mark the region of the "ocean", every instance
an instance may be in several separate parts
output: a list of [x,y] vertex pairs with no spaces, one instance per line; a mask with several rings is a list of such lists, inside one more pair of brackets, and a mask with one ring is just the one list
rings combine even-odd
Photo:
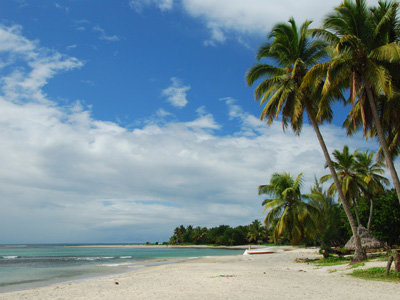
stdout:
[[0,293],[34,288],[69,282],[109,276],[139,270],[151,265],[171,263],[194,258],[208,256],[237,255],[243,254],[243,250],[196,248],[188,248],[146,247],[130,246],[119,247],[114,245],[0,245]]

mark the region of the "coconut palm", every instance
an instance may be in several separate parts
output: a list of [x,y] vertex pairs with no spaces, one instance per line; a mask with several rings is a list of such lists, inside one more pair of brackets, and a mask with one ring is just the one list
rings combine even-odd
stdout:
[[254,241],[255,242],[259,241],[257,240],[262,240],[267,237],[267,231],[266,227],[262,225],[262,223],[258,220],[254,220],[249,226],[249,230],[247,234],[247,240],[250,242]]
[[[316,80],[305,87],[301,86],[304,78],[310,68],[327,57],[326,43],[310,38],[308,28],[311,22],[307,21],[302,25],[299,31],[294,20],[290,19],[289,24],[281,23],[274,26],[268,37],[270,41],[261,46],[257,54],[257,60],[268,59],[274,61],[275,65],[264,63],[257,63],[246,72],[246,81],[249,86],[253,85],[257,80],[261,80],[255,91],[255,98],[265,105],[260,118],[266,118],[269,125],[276,119],[281,116],[284,131],[290,125],[296,134],[300,134],[303,122],[303,115],[305,111],[316,134],[335,183],[338,187],[338,194],[340,199],[346,199],[343,194],[325,143],[318,126],[324,121],[330,121],[332,117],[332,112],[329,106],[319,113],[319,119],[316,118],[318,111],[318,102],[320,94],[321,81]],[[355,223],[346,201],[342,201],[345,212],[356,240],[357,249],[353,260],[365,260],[366,256],[361,247],[361,242],[358,237]],[[340,96],[340,90],[332,90],[331,96],[336,98]]]
[[363,180],[365,183],[365,188],[362,189],[362,192],[367,199],[370,203],[370,211],[367,228],[369,232],[370,229],[374,206],[373,200],[374,196],[376,196],[384,192],[384,186],[389,185],[389,181],[386,177],[382,176],[384,174],[383,163],[379,161],[374,162],[374,156],[375,152],[371,152],[367,151],[361,151],[356,154],[355,171],[362,176]]
[[[333,155],[336,161],[333,161],[335,169],[337,170],[337,175],[341,183],[342,188],[345,198],[349,205],[353,205],[355,212],[358,225],[361,225],[357,207],[357,201],[361,195],[361,191],[367,189],[367,185],[364,181],[364,176],[356,171],[356,159],[357,149],[352,155],[349,151],[349,147],[345,145],[342,152],[338,150],[334,150]],[[337,192],[336,186],[333,182],[328,189],[328,194],[334,197]],[[333,175],[329,174],[321,177],[321,184],[331,179]]]
[[315,185],[311,189],[311,193],[304,196],[308,199],[308,203],[318,209],[318,214],[314,216],[314,221],[316,225],[317,233],[315,237],[316,241],[327,251],[323,252],[323,253],[326,258],[331,253],[342,254],[337,251],[331,248],[332,243],[340,240],[342,235],[340,231],[341,223],[340,209],[337,203],[333,197],[329,196],[327,192],[323,190],[323,189],[319,181],[315,178]]
[[317,213],[317,210],[312,206],[305,202],[301,194],[302,178],[302,174],[298,175],[295,180],[287,173],[274,173],[268,185],[259,185],[259,195],[265,194],[275,197],[271,199],[266,199],[261,203],[264,207],[264,212],[268,211],[264,222],[267,227],[274,223],[273,237],[275,242],[281,237],[283,233],[287,233],[288,238],[292,244],[298,244],[304,237],[305,229],[310,233],[314,234],[315,230],[315,225],[311,215]]
[[[400,182],[391,157],[385,134],[385,129],[382,124],[384,112],[379,112],[379,100],[387,101],[393,95],[391,70],[397,70],[400,57],[400,45],[393,38],[394,31],[391,26],[396,18],[398,3],[394,2],[380,2],[378,7],[369,9],[365,0],[345,0],[342,4],[335,8],[333,12],[325,18],[322,29],[313,30],[314,36],[322,37],[336,48],[332,60],[315,68],[312,72],[321,74],[322,71],[327,71],[323,91],[326,99],[331,99],[330,95],[334,90],[341,89],[346,86],[350,88],[350,98],[354,105],[357,99],[365,135],[367,126],[366,107],[369,108],[379,141],[397,193],[400,201]],[[327,101],[321,101],[321,108],[326,105]],[[400,102],[396,101],[396,108]]]

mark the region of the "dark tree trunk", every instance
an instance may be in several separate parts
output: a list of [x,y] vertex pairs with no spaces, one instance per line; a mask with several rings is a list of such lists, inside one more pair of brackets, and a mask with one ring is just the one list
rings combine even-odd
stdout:
[[400,183],[398,175],[394,166],[394,164],[389,151],[381,123],[375,100],[371,89],[368,85],[366,89],[367,91],[368,99],[370,104],[371,110],[373,116],[381,147],[384,153],[386,164],[389,169],[398,198],[400,204]]
[[369,196],[370,204],[370,210],[368,222],[367,228],[369,232],[370,230],[370,228],[372,220],[374,206],[373,202],[373,198]]
[[400,271],[400,250],[396,250],[396,252],[394,262],[394,268],[395,274],[398,274]]
[[385,274],[388,275],[389,275],[389,274],[393,260],[393,256],[390,256],[387,263]]

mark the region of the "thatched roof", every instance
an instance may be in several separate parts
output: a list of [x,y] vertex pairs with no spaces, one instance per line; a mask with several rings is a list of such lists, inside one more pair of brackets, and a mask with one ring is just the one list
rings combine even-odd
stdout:
[[[362,247],[365,249],[373,249],[382,248],[384,244],[380,241],[369,232],[366,228],[361,225],[357,228],[357,230],[361,240]],[[355,250],[355,246],[354,237],[353,235],[350,240],[346,243],[345,248],[348,250]]]

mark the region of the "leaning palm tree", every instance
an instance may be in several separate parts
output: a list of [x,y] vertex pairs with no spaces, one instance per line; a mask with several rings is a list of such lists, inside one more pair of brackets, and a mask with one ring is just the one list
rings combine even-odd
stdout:
[[275,243],[283,233],[287,233],[288,238],[293,245],[298,243],[304,238],[304,234],[306,231],[312,235],[315,231],[315,226],[312,215],[317,213],[316,209],[303,200],[301,193],[302,179],[302,174],[299,174],[295,180],[287,173],[274,173],[270,181],[270,185],[259,185],[259,195],[266,194],[275,197],[271,199],[265,199],[262,204],[265,207],[264,212],[269,210],[264,221],[267,227],[275,223],[275,227],[273,231],[273,236]]
[[[249,86],[253,85],[257,80],[262,80],[255,90],[255,98],[265,105],[260,118],[266,118],[269,125],[276,119],[281,116],[284,131],[290,125],[295,133],[299,135],[302,128],[304,111],[305,112],[316,134],[335,183],[338,187],[338,194],[343,203],[344,210],[349,221],[356,243],[356,248],[354,260],[363,260],[367,257],[362,249],[356,226],[344,196],[325,143],[318,126],[324,121],[330,121],[332,117],[332,112],[329,107],[320,112],[320,118],[316,118],[318,111],[318,103],[322,81],[315,80],[312,85],[301,87],[304,78],[310,68],[327,57],[327,44],[319,40],[310,38],[308,28],[311,22],[307,21],[302,25],[299,31],[294,20],[290,19],[289,24],[281,23],[274,26],[267,38],[273,40],[261,46],[257,54],[257,60],[268,59],[274,61],[275,65],[264,63],[257,63],[246,72],[246,81]],[[333,90],[331,97],[339,97],[341,91]]]
[[369,200],[370,204],[370,211],[367,228],[369,232],[370,229],[374,207],[373,198],[378,195],[384,192],[384,186],[389,185],[389,181],[386,177],[382,176],[384,174],[383,163],[379,161],[374,162],[374,156],[375,152],[371,152],[367,151],[361,151],[356,154],[355,170],[362,178],[365,184],[362,192],[367,199]]
[[[335,169],[337,170],[337,175],[341,183],[342,189],[343,192],[349,205],[353,205],[357,220],[358,226],[362,225],[359,217],[357,205],[357,200],[361,197],[361,192],[367,190],[367,185],[364,181],[364,176],[358,172],[357,173],[356,157],[358,150],[356,150],[352,155],[349,151],[349,147],[345,145],[342,152],[338,150],[334,150],[333,155],[336,161],[333,161]],[[328,194],[334,197],[337,192],[336,186],[333,182],[328,189]],[[329,174],[321,177],[321,184],[331,179],[333,175]]]
[[[322,37],[336,48],[332,60],[315,68],[311,73],[319,73],[323,70],[327,72],[323,90],[323,94],[330,95],[333,90],[341,89],[345,86],[350,87],[350,96],[353,106],[358,99],[365,135],[367,124],[365,111],[367,106],[370,111],[377,135],[398,196],[400,202],[400,181],[393,163],[385,134],[385,129],[382,125],[382,112],[378,111],[379,100],[386,101],[393,96],[391,69],[398,73],[398,63],[400,59],[400,45],[391,38],[392,31],[391,25],[396,18],[398,6],[398,2],[379,2],[379,6],[369,9],[365,0],[344,0],[342,4],[334,9],[334,11],[325,18],[322,29],[313,30],[314,36]],[[322,108],[327,101],[321,101]],[[395,105],[399,107],[398,100]]]

